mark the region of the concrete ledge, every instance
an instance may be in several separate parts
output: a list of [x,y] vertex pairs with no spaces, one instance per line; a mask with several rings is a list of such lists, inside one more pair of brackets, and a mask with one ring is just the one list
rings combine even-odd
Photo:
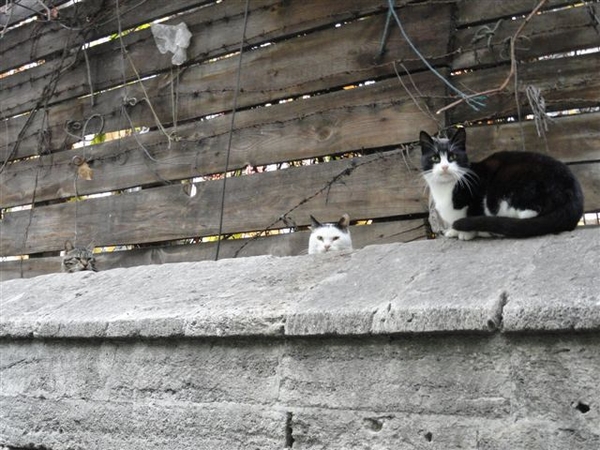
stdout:
[[600,313],[598,278],[600,229],[591,229],[531,240],[432,241],[370,247],[349,254],[285,258],[259,257],[213,262],[148,266],[95,273],[59,274],[0,283],[0,449],[91,450],[197,449],[202,450],[370,450],[374,449],[427,450],[477,449],[482,450],[597,450],[600,446]]
[[57,274],[0,283],[1,300],[0,337],[81,338],[269,336],[354,335],[464,331],[468,332],[600,330],[600,228],[526,240],[480,240],[469,242],[442,240],[373,246],[352,253],[278,258],[267,256],[206,262],[145,266],[94,273]]

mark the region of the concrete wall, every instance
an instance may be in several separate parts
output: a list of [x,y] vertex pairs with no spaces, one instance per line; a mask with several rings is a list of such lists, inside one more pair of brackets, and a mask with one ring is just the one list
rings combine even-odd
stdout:
[[1,283],[0,356],[0,447],[11,449],[347,449],[599,449],[600,445],[600,234],[599,228],[528,240],[426,241],[370,247],[352,253],[281,258],[262,257],[120,269],[96,273],[58,274]]

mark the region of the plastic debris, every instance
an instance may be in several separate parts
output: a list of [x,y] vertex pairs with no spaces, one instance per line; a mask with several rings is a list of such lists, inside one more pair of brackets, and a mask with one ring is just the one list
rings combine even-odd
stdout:
[[192,35],[184,22],[177,25],[151,24],[151,30],[153,35],[158,49],[162,54],[169,52],[173,53],[173,56],[171,60],[172,64],[179,66],[184,63],[187,59],[186,49],[188,48]]

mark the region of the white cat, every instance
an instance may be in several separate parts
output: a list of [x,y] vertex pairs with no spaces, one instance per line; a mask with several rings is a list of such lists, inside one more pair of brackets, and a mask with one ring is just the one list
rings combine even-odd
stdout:
[[348,214],[344,214],[337,223],[330,223],[322,224],[311,215],[311,234],[309,240],[308,253],[311,254],[325,253],[333,251],[349,251],[353,249],[351,237],[349,229],[349,218]]

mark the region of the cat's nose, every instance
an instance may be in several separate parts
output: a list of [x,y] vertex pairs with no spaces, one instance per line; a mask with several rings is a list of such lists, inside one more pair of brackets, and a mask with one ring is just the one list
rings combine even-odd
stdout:
[[443,172],[447,172],[449,168],[449,166],[445,164],[441,166],[441,168]]
[[330,249],[331,245],[330,244],[326,244],[324,245],[325,251],[328,251]]

